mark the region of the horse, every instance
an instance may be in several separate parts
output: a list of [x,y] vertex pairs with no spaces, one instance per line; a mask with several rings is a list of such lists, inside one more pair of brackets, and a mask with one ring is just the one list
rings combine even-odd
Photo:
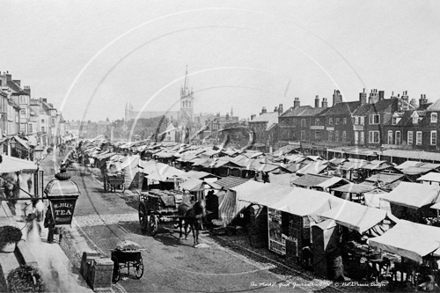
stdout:
[[185,231],[185,240],[190,232],[187,230],[188,226],[189,226],[193,233],[194,243],[194,247],[199,243],[198,240],[199,232],[202,222],[202,221],[206,214],[206,205],[204,200],[200,200],[192,204],[184,202],[181,203],[178,208],[179,220],[179,241],[182,237],[182,227]]

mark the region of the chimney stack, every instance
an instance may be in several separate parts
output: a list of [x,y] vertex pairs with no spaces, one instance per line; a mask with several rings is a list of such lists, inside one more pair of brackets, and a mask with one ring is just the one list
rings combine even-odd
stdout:
[[421,94],[421,96],[419,100],[419,107],[421,107],[429,102],[427,100],[426,97],[426,95],[425,94]]
[[46,103],[47,103],[47,98],[42,98],[42,101]]
[[7,81],[12,81],[12,75],[8,73],[8,72],[7,70],[6,77]]
[[412,106],[410,110],[417,109],[417,102],[415,98],[412,98],[410,102],[411,107]]
[[337,104],[342,102],[342,96],[339,90],[334,90],[333,99],[333,106]]
[[256,118],[256,114],[252,114],[251,117],[251,121],[255,119]]
[[359,97],[360,105],[362,106],[367,104],[367,94],[365,90],[365,88],[363,88],[363,92],[359,93]]
[[385,97],[384,96],[385,92],[383,91],[379,91],[379,101],[384,100]]
[[294,100],[294,109],[298,108],[299,106],[300,108],[300,102],[299,97],[295,97]]
[[267,113],[267,111],[266,107],[262,107],[262,109],[260,115],[266,113]]
[[378,102],[379,100],[379,96],[377,90],[378,89],[372,89],[369,96],[369,104],[374,104]]
[[319,96],[320,95],[316,95],[315,98],[315,108],[319,108],[320,101]]
[[278,107],[276,105],[273,112],[278,112]]
[[407,93],[407,91],[404,91],[401,97],[402,101],[402,110],[409,110],[409,97]]
[[24,86],[24,90],[23,88],[24,92],[26,92],[29,96],[30,98],[31,94],[31,90],[30,86]]
[[278,115],[281,116],[282,115],[284,111],[283,110],[283,104],[279,104],[278,111]]
[[328,106],[327,98],[325,96],[322,100],[322,108],[327,108]]

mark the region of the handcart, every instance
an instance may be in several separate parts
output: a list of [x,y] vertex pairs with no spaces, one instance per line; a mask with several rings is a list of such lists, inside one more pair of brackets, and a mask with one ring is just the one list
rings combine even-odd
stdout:
[[111,258],[114,263],[113,277],[113,281],[115,282],[119,281],[121,274],[121,269],[127,269],[127,273],[129,276],[131,269],[136,279],[140,279],[143,275],[144,271],[144,268],[142,254],[142,249],[120,249],[116,248],[118,249],[111,250]]
[[123,193],[125,190],[125,177],[124,173],[120,172],[122,173],[108,173],[104,175],[104,191],[116,192],[117,188],[121,189]]

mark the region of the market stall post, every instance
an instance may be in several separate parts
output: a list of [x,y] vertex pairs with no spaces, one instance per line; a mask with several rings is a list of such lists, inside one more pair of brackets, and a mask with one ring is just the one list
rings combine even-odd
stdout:
[[[59,234],[61,228],[72,225],[71,224],[77,198],[80,194],[79,190],[75,182],[70,179],[70,175],[66,173],[65,168],[61,172],[56,174],[54,179],[47,184],[44,192],[49,200],[50,204],[46,214],[45,225],[49,230],[47,241],[52,244],[54,238],[54,234]],[[59,241],[61,241],[61,237],[60,235]]]

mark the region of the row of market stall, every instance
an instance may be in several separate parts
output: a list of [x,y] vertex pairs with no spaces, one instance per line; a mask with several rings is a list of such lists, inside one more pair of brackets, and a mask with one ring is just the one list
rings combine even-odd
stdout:
[[353,266],[359,272],[360,264],[365,263],[365,271],[371,273],[373,266],[376,276],[388,274],[387,268],[393,267],[393,278],[416,280],[415,274],[426,264],[435,270],[433,263],[440,259],[440,228],[436,227],[440,205],[440,164],[407,161],[400,165],[395,165],[383,160],[370,160],[337,158],[327,161],[318,156],[303,156],[295,147],[282,149],[270,155],[258,152],[168,143],[136,143],[99,146],[90,145],[84,150],[95,159],[95,167],[114,165],[130,174],[127,178],[127,188],[132,184],[142,189],[154,188],[177,189],[206,199],[211,221],[219,225],[241,225],[246,227],[253,245],[265,247],[298,263],[312,265],[317,274],[333,278],[343,276],[345,272],[335,269],[339,258],[346,267]]

